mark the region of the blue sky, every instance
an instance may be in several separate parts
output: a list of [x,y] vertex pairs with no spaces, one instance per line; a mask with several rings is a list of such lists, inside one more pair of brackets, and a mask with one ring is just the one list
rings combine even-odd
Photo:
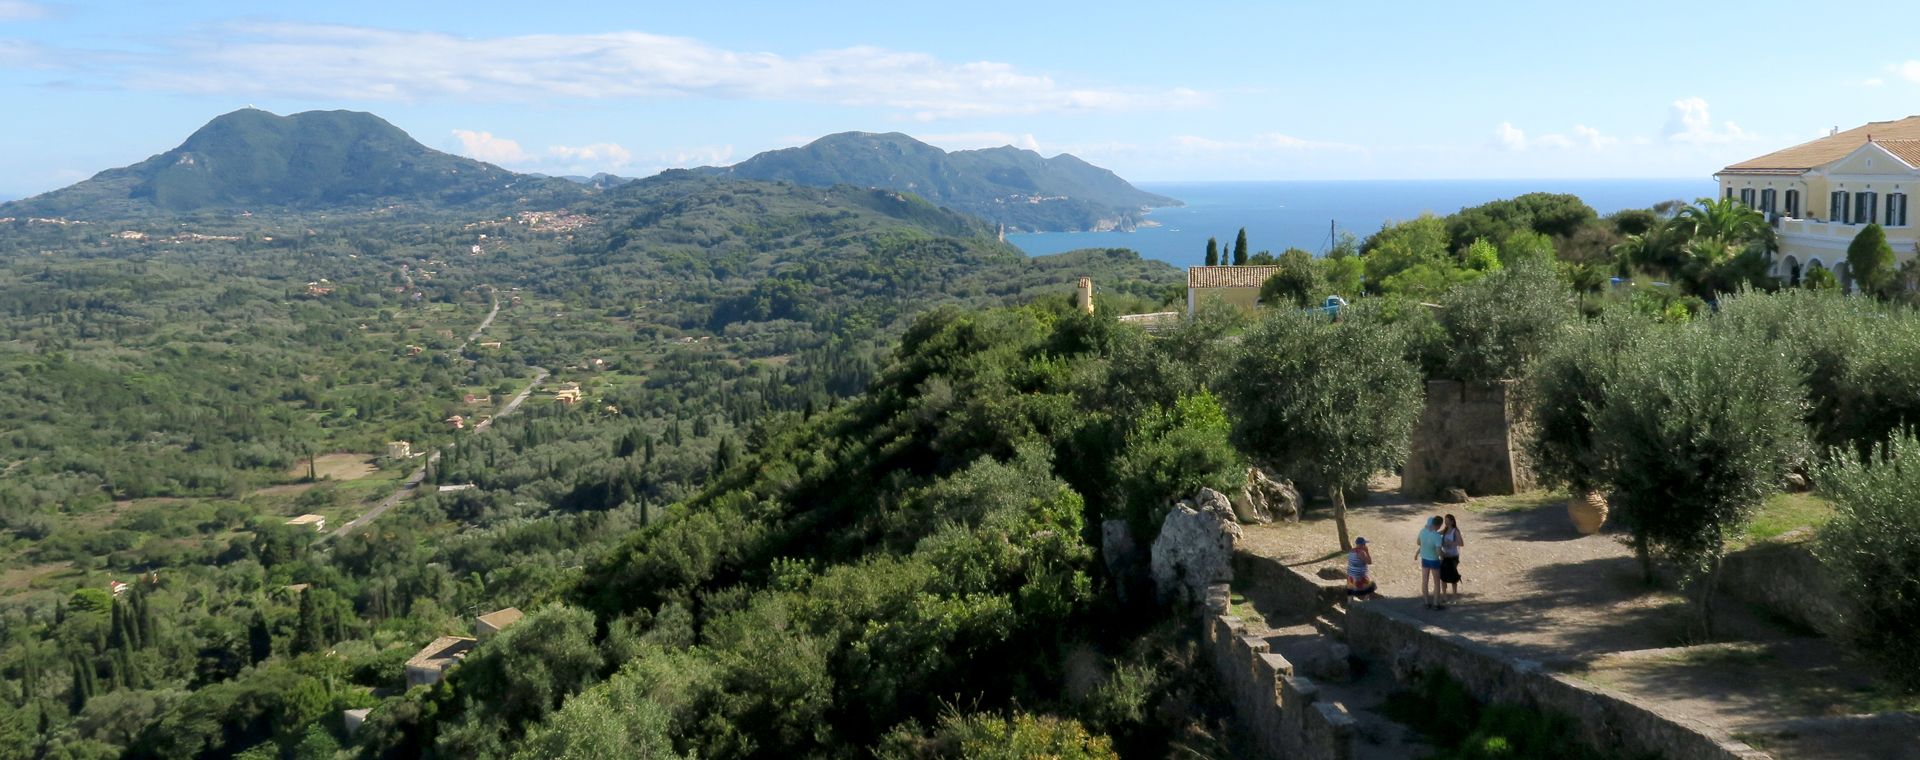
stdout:
[[902,131],[951,149],[1007,144],[1078,155],[1135,180],[1181,180],[1703,177],[1724,164],[1861,123],[1920,113],[1920,3],[1877,3],[1832,22],[1807,3],[1127,3],[963,2],[437,3],[0,0],[0,89],[10,107],[0,123],[0,198],[39,193],[171,148],[212,116],[250,104],[279,113],[340,108],[377,112],[430,146],[529,171],[645,175],[669,166],[726,163],[840,130]]

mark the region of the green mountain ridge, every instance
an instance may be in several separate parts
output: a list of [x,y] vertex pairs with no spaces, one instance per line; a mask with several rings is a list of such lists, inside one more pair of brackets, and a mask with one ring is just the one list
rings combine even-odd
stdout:
[[800,147],[765,152],[729,167],[705,167],[695,171],[722,177],[826,186],[845,184],[913,192],[934,203],[1005,225],[1011,231],[1073,231],[1097,229],[1130,229],[1139,224],[1143,209],[1182,205],[1177,199],[1141,191],[1113,173],[1065,153],[1048,159],[1033,151],[1010,146],[948,152],[900,133],[845,132],[826,136]]
[[216,117],[177,147],[129,166],[103,171],[81,183],[0,206],[0,214],[99,219],[215,211],[364,209],[392,205],[415,205],[440,208],[497,208],[532,202],[550,205],[585,197],[591,189],[565,180],[522,175],[490,164],[437,151],[420,144],[402,130],[373,114],[349,111],[311,111],[282,116],[249,107]]

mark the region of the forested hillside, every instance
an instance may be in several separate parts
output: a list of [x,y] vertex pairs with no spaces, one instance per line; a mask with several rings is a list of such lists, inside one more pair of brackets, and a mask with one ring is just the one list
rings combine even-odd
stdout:
[[0,206],[0,215],[101,220],[207,211],[225,215],[270,211],[370,210],[397,204],[411,207],[467,209],[537,208],[579,200],[588,194],[587,186],[559,179],[518,174],[487,163],[431,150],[391,124],[367,112],[314,111],[282,116],[250,108],[221,115],[190,135],[181,145],[130,166],[107,170],[72,186]]
[[916,193],[936,204],[1006,225],[1010,230],[1049,231],[1078,231],[1102,228],[1132,229],[1146,208],[1181,205],[1179,200],[1139,190],[1116,174],[1064,153],[1047,159],[1033,151],[1010,147],[948,152],[900,133],[847,132],[822,137],[804,146],[764,152],[730,167],[711,167],[696,171],[729,178],[792,182],[822,187],[844,184]]
[[[0,226],[0,404],[13,424],[0,442],[0,626],[7,756],[256,756],[344,739],[340,710],[386,703],[402,695],[401,663],[438,634],[467,632],[477,611],[586,603],[583,569],[648,523],[661,521],[758,448],[776,420],[823,414],[874,380],[912,316],[946,304],[976,308],[1041,299],[1065,307],[1078,276],[1094,276],[1111,302],[1158,305],[1177,281],[1176,271],[1125,252],[1083,252],[1031,260],[994,239],[984,224],[894,192],[723,181],[680,173],[619,187],[561,210],[483,216],[424,210],[317,217],[196,215],[156,221],[46,223],[17,218]],[[429,452],[458,441],[429,472],[428,485],[474,485],[415,499],[351,535],[321,537],[284,521],[305,512],[327,517],[329,532],[396,492]],[[537,612],[518,629],[521,646],[544,638],[566,612]],[[452,718],[418,728],[427,746],[455,746]],[[405,699],[381,708],[374,725],[402,725]],[[590,669],[596,681],[630,658],[607,656]],[[385,457],[390,440],[410,441],[414,458]],[[509,395],[534,391],[515,416],[503,416]],[[565,384],[579,385],[581,404],[555,402]],[[647,634],[635,607],[619,630]],[[538,714],[514,713],[508,742]],[[557,700],[573,689],[529,692]],[[117,597],[108,581],[133,583]]]

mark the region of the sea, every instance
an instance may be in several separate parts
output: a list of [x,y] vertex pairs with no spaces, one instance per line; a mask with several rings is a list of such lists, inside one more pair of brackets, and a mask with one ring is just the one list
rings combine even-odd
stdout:
[[1388,222],[1413,219],[1425,211],[1444,216],[1464,208],[1535,191],[1576,194],[1602,215],[1628,208],[1644,208],[1665,200],[1690,201],[1715,194],[1712,179],[1317,181],[1135,183],[1142,189],[1182,200],[1186,206],[1151,210],[1146,218],[1157,225],[1126,232],[1012,233],[1006,239],[1032,256],[1089,248],[1130,248],[1145,256],[1182,267],[1203,264],[1207,238],[1218,238],[1223,251],[1229,251],[1239,229],[1247,229],[1250,250],[1278,253],[1292,246],[1323,255],[1331,237],[1350,232],[1362,240]]

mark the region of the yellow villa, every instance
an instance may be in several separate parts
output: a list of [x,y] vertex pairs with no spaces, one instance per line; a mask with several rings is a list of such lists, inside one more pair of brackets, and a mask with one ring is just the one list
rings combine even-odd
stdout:
[[1847,246],[1867,223],[1880,223],[1896,255],[1896,266],[1915,259],[1917,235],[1909,216],[1909,195],[1920,182],[1920,115],[1897,120],[1870,123],[1725,167],[1715,175],[1723,198],[1737,199],[1766,215],[1778,234],[1779,250],[1772,274],[1794,285],[1804,272],[1818,267],[1831,270],[1844,290],[1852,290],[1852,281],[1845,262]]

